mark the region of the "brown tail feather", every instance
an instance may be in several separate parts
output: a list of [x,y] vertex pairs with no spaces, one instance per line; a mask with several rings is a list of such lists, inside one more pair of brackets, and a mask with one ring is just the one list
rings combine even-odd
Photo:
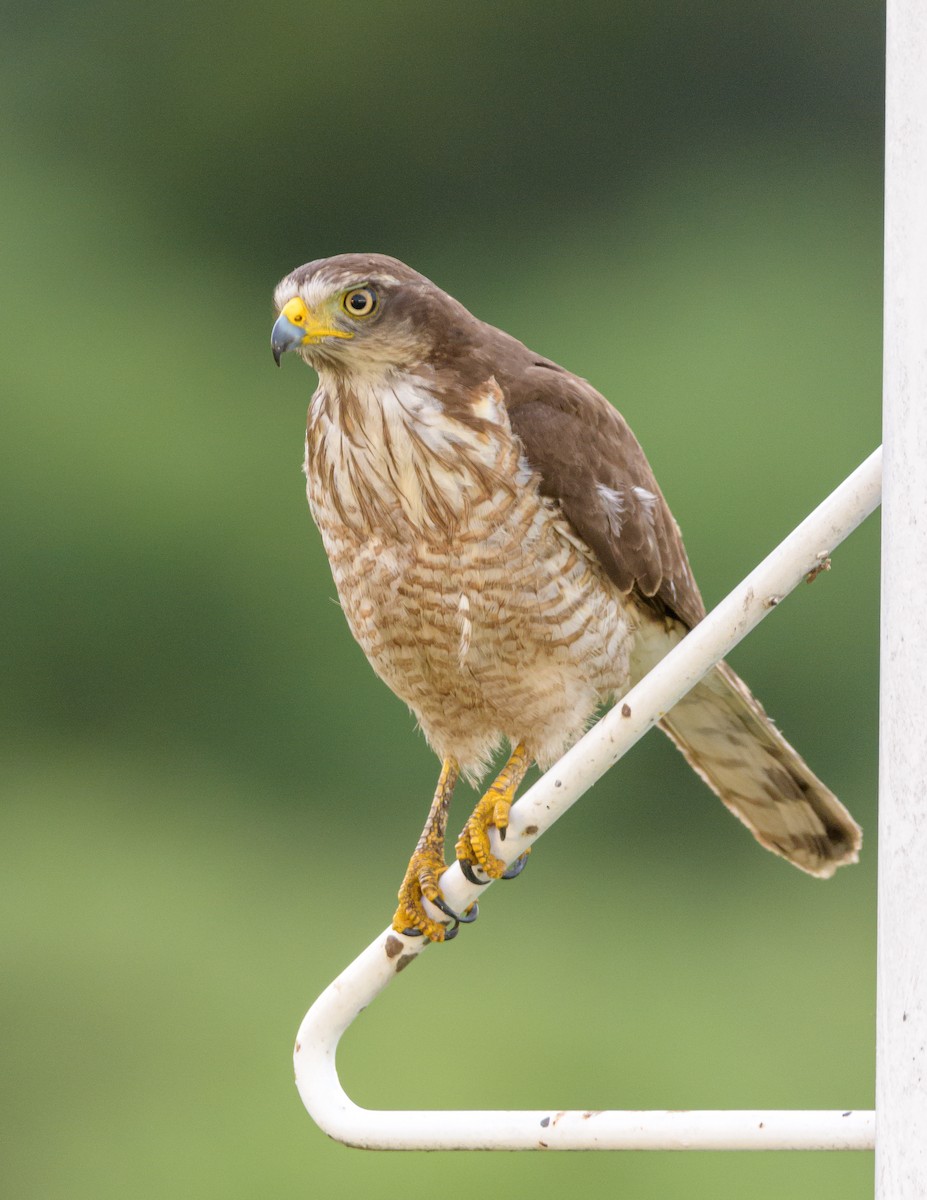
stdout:
[[814,876],[829,878],[838,867],[857,861],[862,838],[861,830],[846,809],[815,775],[774,726],[759,703],[736,673],[722,662],[660,722],[690,764],[763,845]]

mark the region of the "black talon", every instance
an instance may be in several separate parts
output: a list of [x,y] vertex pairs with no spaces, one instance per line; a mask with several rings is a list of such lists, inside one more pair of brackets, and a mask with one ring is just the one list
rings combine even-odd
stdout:
[[501,841],[505,841],[506,837],[507,827],[496,827],[499,837]]
[[517,858],[503,874],[501,878],[505,880],[510,880],[516,878],[525,868],[528,858],[528,850]]
[[430,902],[449,918],[458,922],[462,919],[459,914],[452,909],[439,895],[430,901]]
[[481,879],[476,876],[473,869],[473,865],[468,859],[460,859],[458,860],[463,876],[472,884],[479,886],[485,886],[491,881],[488,879]]
[[[460,925],[472,923],[479,917],[479,905],[475,901],[463,915],[457,915],[440,897],[430,901],[455,922],[445,933],[444,941],[449,941],[458,935]],[[422,931],[416,928],[407,928],[402,930],[403,936],[416,937],[423,937]]]

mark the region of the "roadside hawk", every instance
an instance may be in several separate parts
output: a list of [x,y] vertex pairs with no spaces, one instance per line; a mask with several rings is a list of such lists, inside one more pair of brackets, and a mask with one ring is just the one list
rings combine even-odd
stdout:
[[[500,743],[508,742],[512,756],[469,817],[455,848],[470,879],[500,877],[505,865],[491,853],[488,831],[493,824],[503,836],[513,795],[533,761],[546,769],[580,736],[600,704],[619,698],[703,618],[705,610],[677,527],[639,444],[622,417],[589,383],[474,316],[436,285],[396,259],[384,255],[345,254],[300,266],[275,289],[274,358],[293,349],[318,373],[319,384],[309,407],[305,464],[308,497],[349,627],[377,673],[412,710],[443,765],[431,810],[402,884],[393,927],[441,942],[457,931],[457,920],[440,893],[448,808],[458,774],[478,780]],[[726,664],[720,664],[660,722],[689,763],[762,845],[819,878],[857,859],[862,834],[850,815],[779,733],[749,689]],[[448,916],[448,923],[434,921],[423,906],[423,895]]]

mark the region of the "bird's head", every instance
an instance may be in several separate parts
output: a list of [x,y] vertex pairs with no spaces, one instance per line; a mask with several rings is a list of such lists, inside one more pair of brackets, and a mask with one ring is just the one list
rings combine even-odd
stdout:
[[315,370],[352,374],[382,374],[433,359],[439,347],[445,349],[464,340],[475,319],[459,304],[424,277],[396,259],[384,255],[346,254],[309,263],[288,274],[276,288],[274,299],[278,315],[272,331],[272,351],[278,366],[285,351],[296,350]]

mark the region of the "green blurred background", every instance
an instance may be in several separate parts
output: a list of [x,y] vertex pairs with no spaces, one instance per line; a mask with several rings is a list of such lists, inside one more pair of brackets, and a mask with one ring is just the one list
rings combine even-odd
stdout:
[[[0,54],[3,358],[0,506],[2,517],[2,1106],[1,1193],[12,1200],[302,1197],[614,1194],[636,1198],[865,1197],[872,1193],[870,1155],[371,1155],[334,1145],[306,1117],[292,1084],[291,1041],[308,1003],[386,923],[438,769],[405,708],[376,680],[345,627],[302,492],[303,415],[315,380],[295,361],[276,373],[268,350],[273,284],[299,262],[347,250],[378,250],[401,256],[488,319],[590,379],[629,417],[673,506],[710,606],[879,442],[883,9],[872,1],[512,3],[199,4],[49,3],[4,7]],[[877,523],[871,519],[834,558],[834,570],[796,593],[731,660],[869,833],[862,863],[823,886],[761,851],[658,734],[650,736],[543,840],[520,882],[491,890],[480,923],[406,972],[347,1036],[339,1061],[348,1092],[371,1107],[870,1107],[873,1101],[874,919],[877,659]],[[451,820],[456,832],[474,798],[462,789]]]

